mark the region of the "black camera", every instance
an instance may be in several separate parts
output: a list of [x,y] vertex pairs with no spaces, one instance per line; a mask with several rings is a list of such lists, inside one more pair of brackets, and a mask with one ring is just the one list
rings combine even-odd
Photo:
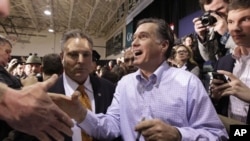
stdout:
[[211,11],[207,11],[209,12],[205,12],[200,18],[201,22],[203,26],[210,26],[217,22],[217,19],[211,15]]

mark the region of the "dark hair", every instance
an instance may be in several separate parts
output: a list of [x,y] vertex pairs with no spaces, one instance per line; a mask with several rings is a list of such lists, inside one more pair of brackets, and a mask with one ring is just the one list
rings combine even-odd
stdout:
[[93,41],[90,37],[90,36],[83,32],[79,29],[73,29],[75,30],[71,30],[69,31],[64,33],[61,40],[61,47],[63,51],[66,42],[71,38],[82,38],[87,39],[88,42],[91,48],[93,47]]
[[229,6],[228,7],[228,11],[232,10],[241,9],[246,9],[250,8],[250,1],[248,0],[231,0]]
[[43,73],[47,75],[58,74],[58,75],[62,74],[63,70],[63,66],[62,64],[60,55],[53,53],[49,54],[48,54],[43,57],[42,63],[43,69]]
[[[214,0],[199,0],[199,3],[202,10],[205,11],[204,6],[205,5],[211,4],[213,1]],[[223,0],[224,2],[229,4],[230,2],[230,0]]]
[[7,39],[1,36],[0,37],[0,44],[1,46],[6,44],[10,44],[9,45],[12,49],[12,45],[11,42]]
[[193,41],[193,37],[191,35],[187,35],[183,37],[182,42],[184,42],[187,38],[191,38],[192,42]]
[[170,56],[172,48],[174,44],[174,36],[172,31],[169,25],[162,19],[151,18],[148,18],[140,20],[137,24],[137,29],[141,24],[148,23],[153,23],[157,25],[158,27],[157,32],[155,33],[159,34],[157,36],[162,40],[167,40],[169,44],[168,48],[165,54],[165,57],[168,58]]

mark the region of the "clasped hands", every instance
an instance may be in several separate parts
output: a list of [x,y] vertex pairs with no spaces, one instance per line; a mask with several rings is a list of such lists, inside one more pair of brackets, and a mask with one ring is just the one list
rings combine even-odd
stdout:
[[62,94],[58,94],[50,93],[49,94],[50,97],[57,106],[65,112],[78,123],[82,122],[84,119],[87,113],[87,109],[82,105],[79,99],[80,93],[79,91],[75,91],[71,97],[66,96]]

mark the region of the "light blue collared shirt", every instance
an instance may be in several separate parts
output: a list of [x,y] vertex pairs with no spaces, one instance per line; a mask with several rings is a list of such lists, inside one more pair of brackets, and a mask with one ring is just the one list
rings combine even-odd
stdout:
[[[123,77],[118,83],[111,106],[108,109],[107,114],[99,114],[97,115],[88,110],[85,120],[78,125],[92,136],[101,139],[111,139],[120,135],[122,136],[125,141],[131,141],[135,140],[138,133],[135,130],[135,126],[140,122],[143,117],[147,119],[152,119],[156,118],[161,120],[168,124],[177,127],[182,136],[182,140],[204,140],[209,141],[226,140],[228,136],[224,127],[217,115],[217,114],[202,84],[198,78],[189,72],[177,68],[169,67],[167,63],[163,62],[158,68],[149,78],[148,80],[143,77],[139,70],[136,72]],[[144,141],[143,137],[141,137],[141,141]]]

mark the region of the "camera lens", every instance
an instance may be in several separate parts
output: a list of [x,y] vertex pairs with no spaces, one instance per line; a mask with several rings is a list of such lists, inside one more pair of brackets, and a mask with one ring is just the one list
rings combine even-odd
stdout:
[[210,12],[207,12],[203,14],[200,18],[201,22],[203,26],[208,26],[212,25],[217,22],[216,18],[210,15]]

